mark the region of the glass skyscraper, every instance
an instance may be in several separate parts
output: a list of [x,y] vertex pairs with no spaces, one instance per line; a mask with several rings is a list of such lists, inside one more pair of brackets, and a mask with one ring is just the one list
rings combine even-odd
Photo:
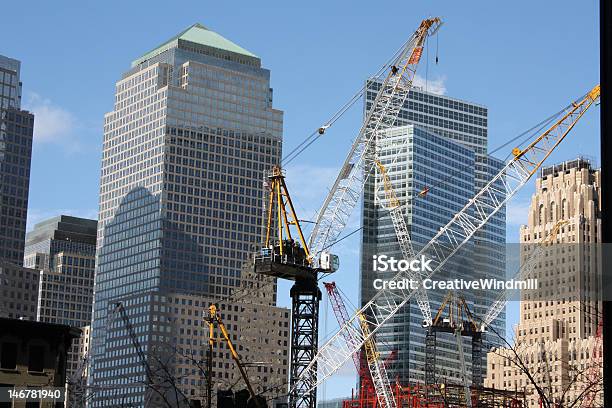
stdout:
[[[253,355],[275,349],[265,359],[252,357],[254,361],[271,361],[259,376],[261,388],[286,373],[286,348],[279,347],[281,335],[287,331],[288,313],[275,307],[275,281],[261,288],[261,297],[251,296],[248,306],[231,306],[226,297],[249,281],[254,288],[262,284],[241,268],[261,236],[265,172],[281,160],[282,112],[273,108],[270,71],[262,67],[259,57],[197,23],[136,60],[117,83],[113,110],[105,116],[100,193],[92,347],[93,355],[91,384],[105,386],[93,396],[93,406],[111,406],[120,399],[135,406],[155,406],[163,397],[146,385],[160,378],[150,379],[116,307],[119,302],[123,305],[151,371],[158,373],[162,362],[177,381],[173,386],[182,392],[181,400],[172,405],[183,405],[185,398],[202,400],[203,374],[195,362],[205,360],[206,338],[201,316],[213,300],[234,312],[241,311],[229,328],[239,330],[243,316],[253,316],[245,325],[279,326],[278,330],[270,330],[264,346],[255,346],[264,339],[257,337],[251,345]],[[228,352],[213,354],[225,363],[215,362],[215,383],[231,381],[235,376]],[[270,315],[270,320],[256,318]]]
[[20,61],[0,55],[0,316],[35,320],[38,289],[38,271],[22,267],[28,203],[32,145],[33,135],[34,115],[21,109],[21,98],[22,84],[20,80]]
[[[501,161],[487,154],[487,109],[480,105],[445,96],[437,95],[416,88],[411,90],[395,124],[401,128],[387,130],[380,139],[382,147],[387,143],[385,134],[408,139],[407,150],[401,152],[383,147],[380,154],[395,155],[396,164],[390,168],[392,182],[401,201],[407,204],[405,212],[407,224],[416,252],[424,245],[483,187],[504,165]],[[426,329],[421,326],[422,315],[415,301],[409,303],[377,337],[379,348],[385,354],[396,348],[398,357],[388,370],[391,379],[398,379],[403,383],[424,382]],[[437,277],[476,279],[481,277],[500,278],[505,277],[505,209],[501,209],[443,269]],[[379,206],[375,194],[378,189],[374,177],[370,177],[365,185],[362,221],[361,303],[369,301],[374,294],[373,279],[380,277],[372,271],[372,254],[386,254],[400,258],[401,254],[388,212]],[[436,379],[457,382],[461,379],[456,341],[452,337],[438,334]],[[471,291],[464,294],[472,312],[481,318],[497,296],[494,291]],[[435,291],[428,294],[433,315],[437,311],[446,292]],[[365,110],[369,109],[376,95],[379,84],[370,82],[365,97]],[[505,314],[501,313],[492,326],[499,332],[505,331]],[[471,371],[470,344],[466,339],[464,348],[469,371]],[[493,335],[484,342],[485,350],[496,343]],[[422,197],[418,194],[427,188],[429,192]]]
[[34,116],[30,113],[21,109],[21,93],[22,85],[20,81],[20,61],[0,55],[0,259],[22,266],[26,225],[33,132]]

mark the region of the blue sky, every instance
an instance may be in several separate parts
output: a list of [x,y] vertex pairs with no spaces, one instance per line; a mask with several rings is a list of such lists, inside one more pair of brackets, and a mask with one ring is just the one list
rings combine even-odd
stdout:
[[[154,1],[54,2],[13,1],[3,5],[4,20],[0,28],[0,53],[22,60],[23,106],[36,114],[28,225],[60,213],[96,218],[103,115],[112,108],[115,81],[128,69],[132,60],[197,21],[261,57],[265,67],[271,70],[275,107],[285,112],[284,135],[287,152],[326,120],[407,39],[425,16],[442,16],[446,23],[440,31],[438,44],[439,64],[433,62],[437,44],[431,41],[418,75],[428,80],[428,87],[458,98],[488,106],[490,145],[493,149],[563,107],[599,82],[598,1],[564,1],[548,2],[515,0],[511,2],[414,0],[401,2],[315,1],[297,3],[280,1],[253,2],[185,1],[171,3]],[[311,217],[322,201],[360,124],[361,109],[359,105],[287,169],[289,187],[294,193],[302,219]],[[551,163],[585,155],[598,163],[599,109],[593,107],[551,159]],[[343,266],[334,278],[346,293],[357,295],[359,234],[337,247]],[[508,210],[508,241],[516,243],[518,225],[526,220],[525,213],[533,188],[530,184],[513,201]],[[349,394],[353,376],[348,367],[320,392],[327,398]],[[329,334],[337,327],[331,313],[321,325]],[[287,284],[280,284],[279,302],[289,305]],[[355,216],[346,232],[359,224]]]

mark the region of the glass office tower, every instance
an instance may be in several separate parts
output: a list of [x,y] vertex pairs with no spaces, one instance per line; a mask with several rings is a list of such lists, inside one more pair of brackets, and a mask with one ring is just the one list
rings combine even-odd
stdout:
[[28,203],[32,145],[33,135],[34,115],[21,109],[21,98],[22,84],[20,80],[20,61],[0,55],[0,316],[5,317],[35,320],[38,291],[38,271],[22,267]]
[[[413,143],[420,142],[419,155],[409,150],[401,157],[406,185],[398,193],[401,202],[407,203],[406,218],[408,229],[417,251],[468,202],[503,166],[501,161],[487,154],[487,108],[480,105],[445,96],[433,94],[416,88],[411,90],[396,123],[397,127],[412,124],[430,135],[423,140],[414,137]],[[397,378],[403,383],[424,382],[426,330],[421,327],[422,315],[416,303],[412,301],[379,336],[379,347],[385,355],[393,349],[398,349],[398,358],[388,371],[391,379]],[[446,265],[442,273],[455,278],[503,278],[505,274],[505,209],[501,209],[474,237],[454,261]],[[372,283],[377,276],[372,272],[372,251],[391,251],[397,257],[401,253],[391,227],[384,221],[388,213],[377,204],[375,197],[376,184],[373,176],[365,185],[362,221],[361,303],[369,301],[374,293]],[[457,346],[453,338],[438,334],[437,379],[456,382],[460,379]],[[495,297],[494,291],[471,291],[465,295],[473,314],[482,317]],[[447,159],[441,153],[440,138],[453,145],[449,158],[458,154],[473,158],[473,165]],[[473,186],[469,192],[457,187],[466,165],[473,176]],[[376,95],[379,84],[370,82],[365,97],[365,110],[369,109]],[[434,315],[446,293],[437,291],[430,294],[431,309]],[[492,325],[499,332],[505,331],[505,313],[502,312]],[[466,339],[464,348],[470,375],[471,371],[471,343]],[[496,344],[494,336],[485,337],[484,350]],[[429,187],[429,193],[423,198],[417,194]],[[460,146],[465,150],[461,153],[457,150]],[[439,158],[434,161],[429,160],[434,156]]]
[[[122,304],[149,366],[155,371],[163,360],[172,366],[183,361],[172,353],[194,352],[201,360],[204,337],[196,334],[201,330],[202,316],[210,301],[224,299],[249,278],[240,270],[261,235],[265,172],[281,160],[282,112],[273,108],[269,70],[262,68],[259,57],[197,23],[135,61],[117,83],[113,110],[105,116],[101,179],[92,346],[92,384],[106,384],[113,388],[95,393],[93,406],[110,406],[119,399],[136,406],[155,406],[159,398],[147,385],[149,375],[136,351],[117,304]],[[260,303],[273,307],[276,288],[275,284],[266,287]],[[189,378],[189,392],[203,388],[200,378]],[[275,345],[275,334],[265,341]]]
[[34,116],[30,113],[21,109],[21,93],[22,85],[20,81],[20,61],[0,55],[0,259],[18,265],[22,265],[27,213]]

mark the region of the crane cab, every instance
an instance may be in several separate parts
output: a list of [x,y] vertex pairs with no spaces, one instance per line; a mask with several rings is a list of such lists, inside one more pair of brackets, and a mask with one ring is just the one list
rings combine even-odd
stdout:
[[327,251],[322,251],[319,261],[319,265],[322,272],[330,273],[335,272],[339,269],[339,258],[338,256]]

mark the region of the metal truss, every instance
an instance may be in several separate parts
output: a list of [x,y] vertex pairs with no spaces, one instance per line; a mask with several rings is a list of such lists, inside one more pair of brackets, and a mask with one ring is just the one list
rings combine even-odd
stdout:
[[[599,84],[581,100],[574,103],[562,117],[546,131],[537,137],[524,149],[517,148],[512,151],[514,155],[501,171],[496,175],[448,222],[416,256],[424,255],[429,259],[432,271],[426,274],[428,279],[442,268],[449,259],[481,228],[502,208],[531,177],[565,137],[590,106],[599,98],[600,91]],[[367,303],[333,336],[320,348],[316,356],[304,370],[301,376],[293,388],[313,390],[341,367],[357,350],[410,300],[415,291],[408,288],[394,290],[382,289]],[[398,280],[410,278],[406,272],[399,272],[394,279]],[[361,322],[362,316],[367,320],[369,332],[364,333]],[[344,340],[347,335],[354,339],[350,343]]]
[[[353,354],[353,359],[361,380],[365,380],[365,376],[369,373],[379,404],[380,408],[395,408],[396,404],[391,385],[389,381],[384,362],[380,358],[380,354],[375,343],[375,339],[372,337],[366,341],[364,347],[366,355],[367,367],[368,372],[362,369],[358,352]],[[330,298],[332,304],[332,308],[341,327],[349,320],[349,316],[346,306],[334,281],[330,283],[324,283]],[[350,342],[353,341],[353,337],[347,336],[344,341]],[[366,325],[363,329],[365,331],[369,330]]]
[[375,143],[376,136],[379,131],[394,126],[400,110],[403,106],[413,82],[417,67],[421,57],[426,37],[434,34],[438,30],[442,23],[438,17],[424,20],[395,60],[383,82],[382,76],[372,80],[381,83],[377,95],[334,183],[321,208],[318,213],[317,219],[309,241],[309,247],[315,263],[319,261],[317,255],[337,239],[347,222],[362,193],[364,185],[374,166],[373,156],[371,150]]
[[[374,340],[371,336],[366,340],[364,345],[368,367],[370,372],[374,388],[377,396],[378,404],[379,408],[396,408],[396,403],[388,377],[385,365],[381,360]],[[369,333],[369,328],[367,320],[365,316],[359,315],[361,327],[364,333]]]
[[[349,315],[345,304],[334,281],[329,283],[323,283],[328,293],[330,301],[332,305],[332,309],[341,328],[349,319]],[[358,373],[361,374],[361,366],[359,352],[357,352],[352,355],[355,366]],[[344,339],[348,342],[353,341],[353,338],[347,335]]]
[[[317,280],[297,280],[290,292],[292,298],[291,331],[291,352],[289,408],[316,408],[316,389],[308,387],[305,383],[300,383],[299,378],[303,375],[314,359],[317,349],[318,341],[319,303],[321,299],[321,293],[317,285]],[[316,364],[313,369],[316,371]]]

